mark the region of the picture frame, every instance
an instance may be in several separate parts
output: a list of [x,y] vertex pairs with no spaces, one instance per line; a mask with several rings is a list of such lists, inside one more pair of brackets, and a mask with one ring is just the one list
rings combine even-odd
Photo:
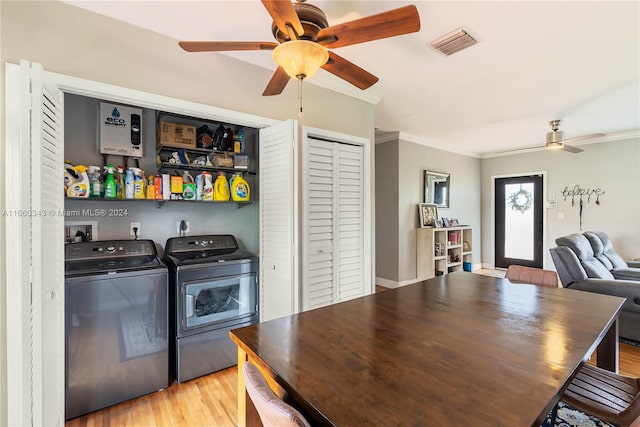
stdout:
[[459,226],[459,224],[458,219],[454,218],[449,218],[449,220],[451,227],[455,227]]
[[433,204],[421,203],[419,205],[419,209],[420,227],[422,228],[433,225],[438,218],[437,205]]
[[443,223],[443,227],[446,228],[450,228],[451,226],[448,218],[442,218]]
[[442,219],[436,219],[434,223],[435,228],[442,228],[443,226],[443,224]]

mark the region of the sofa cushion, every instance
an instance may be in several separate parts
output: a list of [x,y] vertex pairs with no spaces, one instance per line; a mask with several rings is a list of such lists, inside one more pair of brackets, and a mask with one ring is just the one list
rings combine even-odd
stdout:
[[629,267],[622,257],[615,252],[613,245],[611,241],[608,237],[606,233],[599,231],[591,231],[586,233],[592,234],[596,236],[602,241],[603,249],[603,255],[608,258],[612,265],[614,269],[623,268]]
[[575,253],[586,273],[588,277],[592,278],[609,279],[614,279],[612,273],[599,261],[594,257],[594,252],[588,239],[584,235],[577,233],[555,239],[558,246],[567,246]]
[[595,258],[599,260],[609,271],[613,270],[613,265],[607,256],[604,255],[604,247],[603,242],[599,236],[593,232],[588,231],[583,233],[588,240],[592,247],[594,254]]
[[576,255],[572,250],[565,246],[559,246],[552,249],[551,252],[552,257],[563,286],[566,287],[575,282],[581,282],[587,279],[588,277],[585,271]]
[[636,268],[621,268],[619,269],[613,269],[612,273],[616,280],[623,280],[640,281],[640,269]]

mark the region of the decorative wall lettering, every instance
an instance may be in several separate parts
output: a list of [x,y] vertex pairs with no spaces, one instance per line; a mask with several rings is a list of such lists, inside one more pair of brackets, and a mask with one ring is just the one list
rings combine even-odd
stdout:
[[566,202],[568,197],[571,197],[571,206],[573,207],[575,204],[575,198],[578,197],[579,199],[579,212],[580,230],[582,230],[583,197],[586,197],[588,203],[590,203],[591,197],[594,196],[596,197],[595,202],[596,205],[600,205],[600,201],[599,199],[600,195],[604,195],[605,191],[598,187],[593,189],[589,188],[582,188],[576,184],[573,189],[569,189],[567,185],[561,193],[564,198]]

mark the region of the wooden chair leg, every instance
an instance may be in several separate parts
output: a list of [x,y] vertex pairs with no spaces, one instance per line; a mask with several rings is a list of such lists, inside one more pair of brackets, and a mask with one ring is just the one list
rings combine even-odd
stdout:
[[551,420],[550,427],[555,427],[556,425],[556,419],[559,406],[560,402],[558,402],[554,407],[551,413],[550,422]]

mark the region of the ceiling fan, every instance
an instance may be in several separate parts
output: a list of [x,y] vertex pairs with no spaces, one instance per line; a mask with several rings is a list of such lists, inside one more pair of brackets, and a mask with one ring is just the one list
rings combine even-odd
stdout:
[[[570,142],[573,143],[586,141],[605,136],[603,133],[595,133],[567,139],[564,138],[564,132],[559,130],[561,120],[553,120],[548,122],[551,127],[552,131],[546,134],[546,141],[544,148],[551,150],[561,150],[573,153],[579,153],[585,150],[568,144],[566,143]],[[503,154],[534,149],[543,147],[530,147],[526,148],[522,148],[511,150],[500,151],[496,154]]]
[[226,41],[180,41],[179,46],[186,51],[193,52],[238,51],[243,50],[273,50],[273,55],[278,67],[263,92],[263,96],[277,95],[283,91],[290,78],[303,79],[311,77],[320,67],[355,86],[364,90],[376,83],[378,78],[360,67],[327,49],[331,49],[414,32],[420,29],[419,15],[415,6],[410,5],[336,25],[329,26],[325,13],[319,8],[302,0],[292,3],[287,0],[262,0],[263,5],[273,19],[272,32],[278,42]]

